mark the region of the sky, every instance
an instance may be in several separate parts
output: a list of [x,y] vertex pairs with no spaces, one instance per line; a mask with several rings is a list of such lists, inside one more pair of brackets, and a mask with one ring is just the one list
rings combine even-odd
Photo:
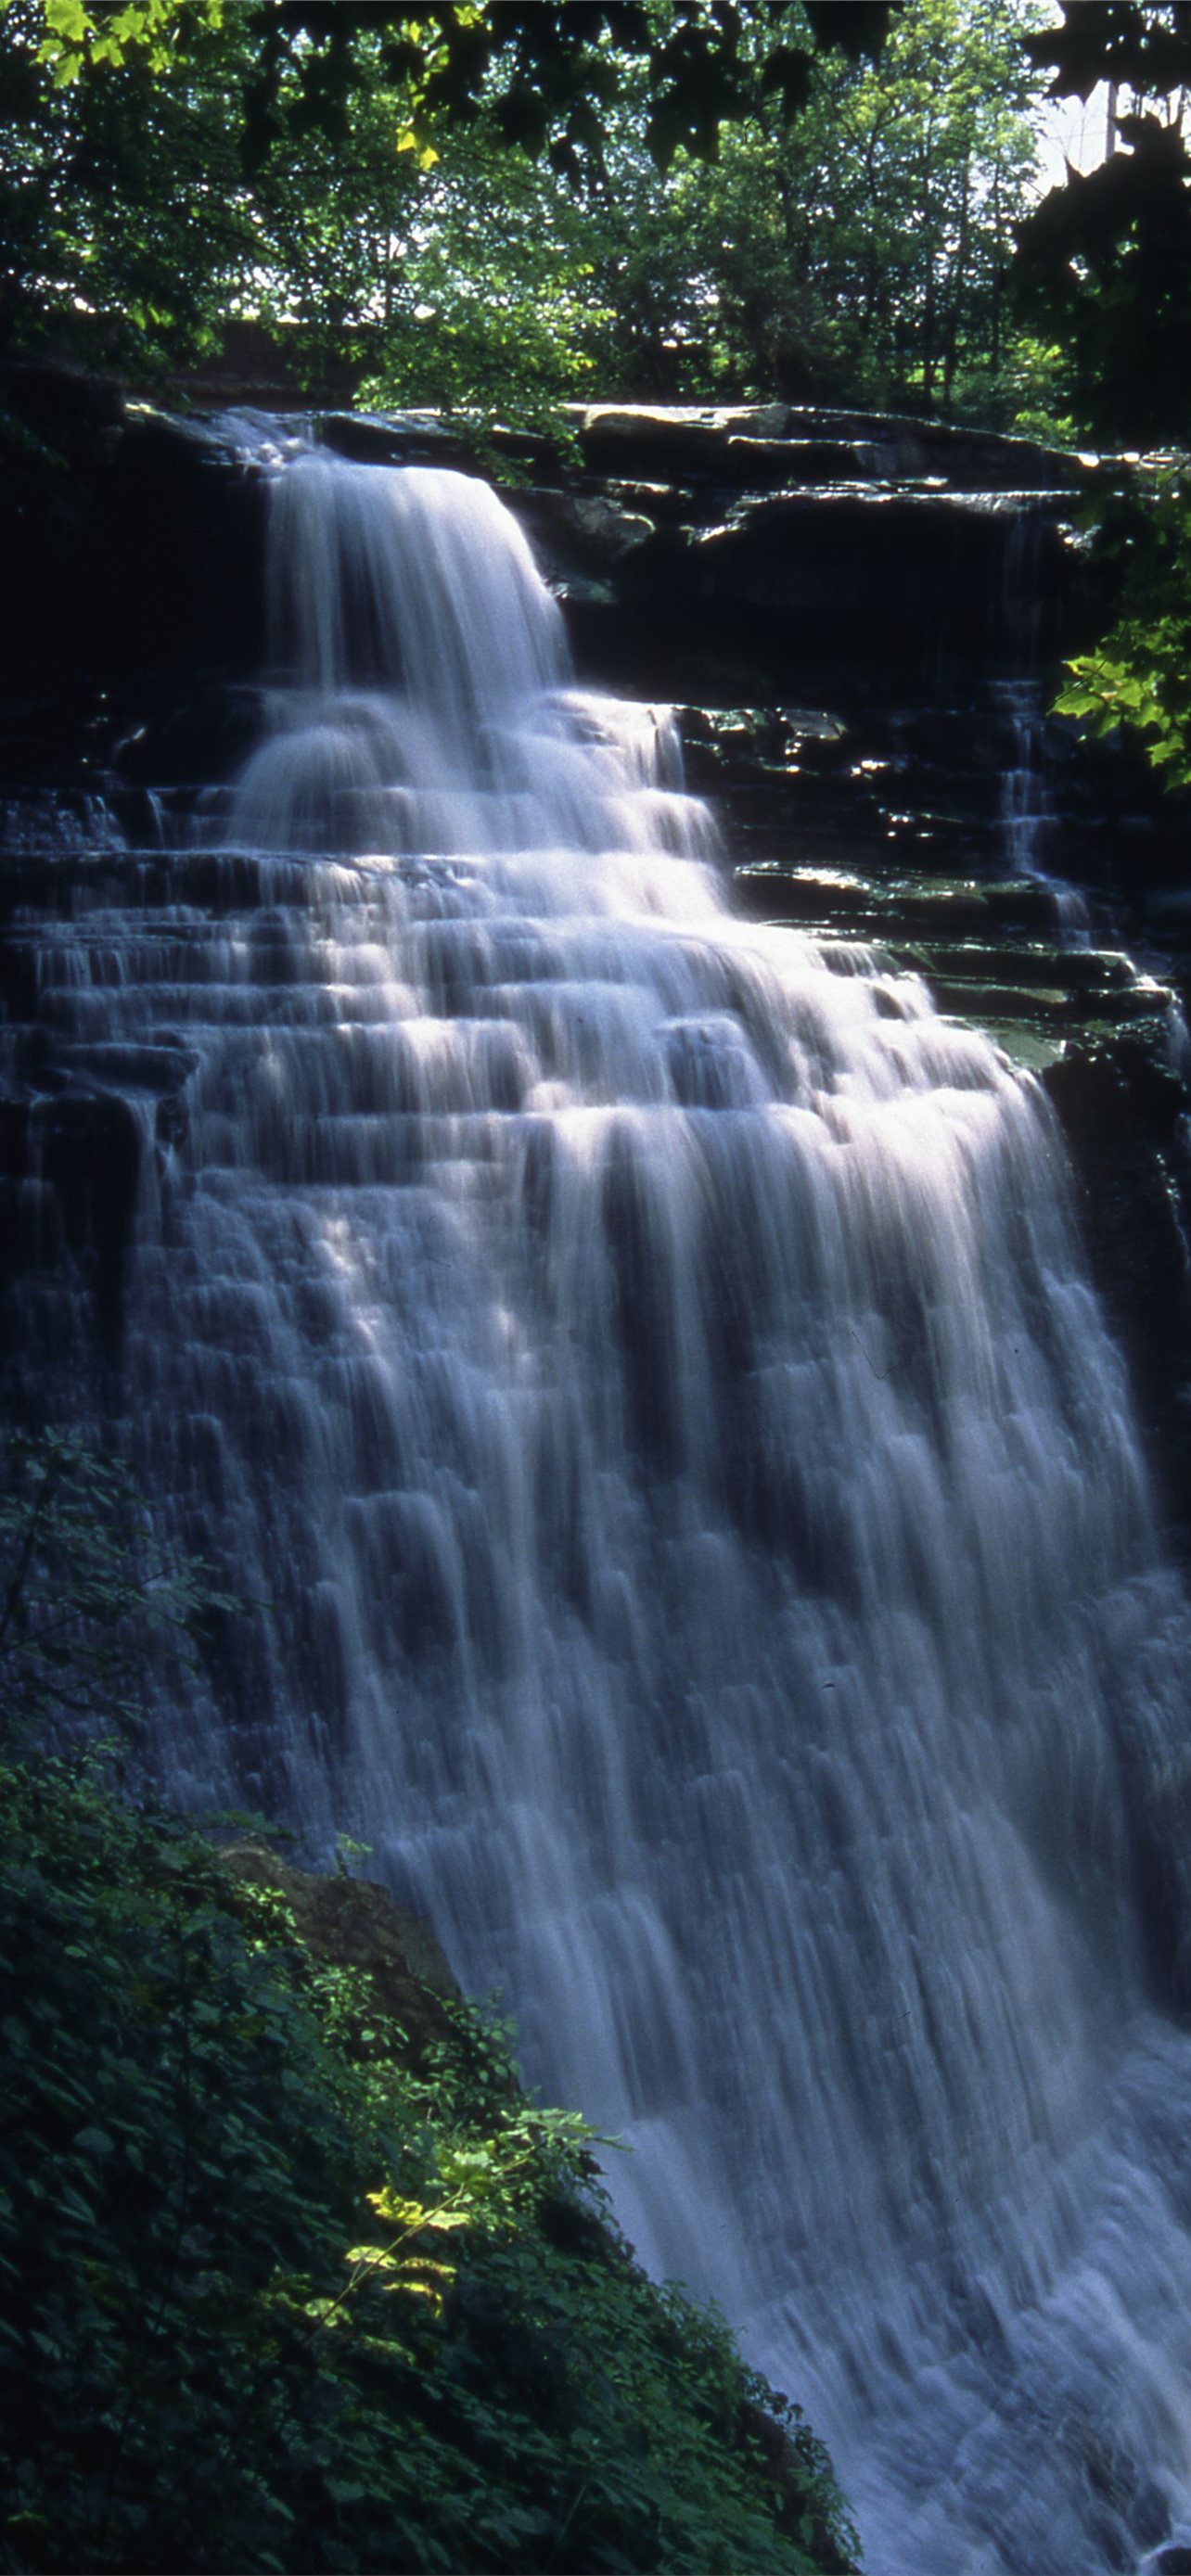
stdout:
[[1039,195],[1064,182],[1066,162],[1084,173],[1099,165],[1106,155],[1108,87],[1100,83],[1087,101],[1073,98],[1047,102],[1042,121],[1042,155],[1038,176]]

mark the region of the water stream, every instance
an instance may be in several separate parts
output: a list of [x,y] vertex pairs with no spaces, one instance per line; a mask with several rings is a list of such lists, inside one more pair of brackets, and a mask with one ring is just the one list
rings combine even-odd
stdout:
[[247,1624],[236,1669],[196,1686],[162,1743],[177,1788],[288,1809],[318,1851],[344,1830],[437,1930],[469,1988],[503,1987],[534,2079],[634,2145],[610,2170],[619,2214],[645,2261],[719,2297],[753,2357],[806,2405],[860,2517],[872,2576],[1089,2576],[1135,2565],[1191,2497],[1191,2039],[1164,2010],[1139,1853],[1181,1871],[1189,1620],[1157,1558],[1125,1382],[1076,1252],[1061,1148],[1038,1092],[871,953],[735,919],[707,812],[687,797],[667,716],[575,689],[558,619],[513,520],[477,481],[302,455],[273,489],[273,660],[257,747],[232,790],[211,791],[163,912],[85,909],[44,946],[48,1009],[93,1043],[190,1050],[186,1105],[153,1130],[125,1307],[125,1434],[182,1530],[274,1614]]

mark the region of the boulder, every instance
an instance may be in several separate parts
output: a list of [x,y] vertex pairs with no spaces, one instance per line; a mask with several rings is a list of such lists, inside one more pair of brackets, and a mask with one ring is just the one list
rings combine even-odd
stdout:
[[224,1846],[216,1856],[233,1883],[275,1891],[291,1910],[299,1937],[318,1962],[360,1969],[368,1976],[379,2010],[398,2024],[415,2059],[453,2028],[445,2006],[461,1999],[461,1989],[435,1936],[420,1919],[399,1905],[383,1885],[343,1874],[323,1875],[300,1869],[262,1843],[246,1842]]

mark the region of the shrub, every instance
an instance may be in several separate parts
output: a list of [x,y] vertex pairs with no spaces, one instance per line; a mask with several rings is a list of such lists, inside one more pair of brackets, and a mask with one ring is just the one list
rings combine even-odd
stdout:
[[587,2131],[573,2116],[542,2110],[517,2087],[504,2033],[469,2006],[446,2007],[444,2037],[416,2048],[381,2010],[369,1975],[315,1957],[276,1891],[243,1885],[195,1828],[113,1797],[98,1759],[11,1757],[0,1768],[0,2025],[5,2061],[0,2163],[0,2568],[21,2569],[570,2570],[847,2570],[853,2548],[822,2452],[799,2418],[744,2367],[721,2320],[644,2276],[609,2224],[594,2184]]

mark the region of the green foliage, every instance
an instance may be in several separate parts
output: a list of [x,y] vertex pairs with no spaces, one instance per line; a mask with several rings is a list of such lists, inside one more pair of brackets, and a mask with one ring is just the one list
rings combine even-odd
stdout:
[[914,401],[988,413],[1010,356],[1002,277],[1032,155],[1025,113],[1037,88],[1019,40],[1038,14],[1032,0],[916,0],[913,8],[709,5],[709,0],[650,0],[650,5],[357,7],[354,0],[289,0],[278,10],[225,0],[217,23],[204,0],[152,0],[170,15],[166,65],[130,36],[117,60],[80,35],[73,54],[47,59],[46,0],[10,0],[0,29],[0,210],[7,244],[0,321],[11,346],[54,344],[143,371],[203,352],[228,314],[255,317],[274,333],[299,381],[314,388],[346,373],[373,401],[414,401],[553,426],[559,402],[596,394],[711,396],[748,392]]
[[416,2061],[361,1972],[319,1963],[276,1893],[243,1886],[193,1828],[116,1803],[86,1767],[41,1759],[0,1765],[0,2028],[5,2056],[0,2153],[0,2567],[10,2569],[758,2569],[795,2576],[848,2566],[850,2548],[822,2452],[793,2415],[783,2482],[766,2475],[759,2446],[769,2392],[744,2369],[720,2321],[645,2279],[599,2213],[582,2123],[541,2109],[517,2089],[501,2031],[461,2006],[438,2048]]
[[[1062,342],[1067,406],[1082,432],[1114,440],[1185,447],[1191,410],[1191,158],[1182,126],[1191,68],[1191,10],[1184,0],[1108,0],[1096,7],[1066,0],[1060,20],[1030,36],[1027,47],[1039,65],[1053,70],[1052,93],[1087,98],[1099,83],[1108,82],[1115,145],[1100,167],[1049,192],[1021,227],[1014,279],[1016,306],[1030,325]],[[1095,534],[1095,545],[1121,578],[1120,613],[1097,648],[1076,658],[1055,707],[1095,736],[1124,728],[1173,788],[1191,783],[1191,506],[1185,455],[1175,467],[1130,480],[1104,505]]]
[[1067,0],[1061,20],[1026,39],[1038,66],[1054,69],[1053,93],[1087,98],[1099,81],[1112,84],[1116,147],[1099,167],[1050,191],[1021,224],[1014,271],[1015,302],[1028,327],[1063,344],[1076,413],[1085,432],[1134,444],[1185,440],[1191,405],[1191,166],[1181,109],[1191,78],[1191,11],[1184,0],[1141,6],[1137,0]]
[[133,367],[141,374],[194,355],[211,344],[252,257],[252,211],[242,183],[240,145],[246,70],[234,40],[246,14],[244,0],[230,0],[219,23],[203,8],[190,13],[188,46],[155,75],[148,54],[134,46],[86,78],[60,79],[61,66],[45,59],[45,17],[36,0],[8,0],[0,21],[0,343],[9,353],[45,349],[92,364]]
[[85,72],[105,65],[118,66],[130,59],[141,60],[153,74],[164,72],[169,67],[171,41],[185,31],[188,17],[216,28],[222,23],[222,0],[111,0],[101,8],[83,6],[83,0],[42,0],[43,30],[38,59],[48,67],[57,86],[69,85]]
[[10,1744],[112,1728],[125,1737],[136,1728],[146,1658],[167,1640],[185,1653],[193,1633],[212,1615],[237,1606],[213,1588],[207,1568],[196,1560],[181,1560],[153,1534],[143,1498],[123,1461],[53,1432],[37,1436],[10,1434],[0,1456],[0,1742]]
[[[624,310],[657,313],[653,336],[682,360],[676,391],[784,392],[793,399],[829,399],[996,411],[1012,350],[1005,309],[1005,270],[1035,157],[1029,114],[1040,86],[1022,54],[1021,35],[1039,13],[995,0],[919,0],[895,17],[877,63],[814,62],[798,118],[761,117],[726,134],[714,169],[686,161],[648,207],[634,202],[625,250]],[[658,314],[659,289],[670,298],[670,316]]]
[[1055,701],[1055,712],[1072,717],[1095,736],[1123,727],[1139,739],[1152,766],[1162,771],[1169,787],[1191,785],[1191,485],[1186,462],[1125,490],[1106,514],[1099,543],[1125,565],[1121,615],[1095,651],[1075,658],[1068,666],[1071,678]]
[[[796,397],[910,403],[1011,426],[1049,420],[1134,439],[1182,435],[1191,387],[1191,160],[1166,102],[1191,72],[1191,21],[1183,0],[1071,0],[1058,24],[1040,0],[913,0],[913,6],[733,4],[733,0],[418,0],[124,0],[5,0],[0,23],[0,340],[150,372],[207,351],[228,315],[258,317],[279,335],[298,380],[313,388],[344,372],[378,396],[546,419],[561,397],[786,392]],[[1031,120],[1049,75],[1055,91],[1087,90],[1101,77],[1128,85],[1111,160],[1030,207]]]
[[[441,124],[468,125],[485,104],[493,106],[502,140],[535,155],[547,150],[557,170],[571,173],[602,150],[604,111],[620,98],[625,73],[647,68],[651,91],[649,146],[660,168],[682,147],[714,158],[724,122],[755,112],[762,92],[751,44],[753,11],[730,0],[643,0],[534,0],[526,7],[513,0],[282,0],[243,19],[237,44],[251,57],[248,145],[251,162],[285,129],[341,137],[377,72],[403,89],[406,109],[398,140],[433,163]],[[222,25],[224,0],[110,0],[92,7],[79,0],[28,0],[39,56],[61,86],[132,61],[159,73],[169,65],[171,44],[187,49],[209,27]],[[893,10],[887,0],[813,0],[800,14],[799,43],[788,42],[788,9],[779,0],[765,11],[772,38],[762,82],[791,112],[800,107],[814,51],[839,49],[851,57],[879,52]]]
[[376,354],[362,388],[362,399],[373,404],[429,404],[444,411],[467,410],[474,423],[512,414],[521,425],[559,435],[562,403],[601,392],[606,356],[615,335],[616,315],[606,275],[599,275],[598,230],[589,206],[544,166],[506,149],[487,116],[456,142],[443,137],[444,150],[434,169],[406,180],[412,192],[388,285],[387,317],[370,336]]
[[[659,155],[656,69],[623,72],[618,97],[601,109],[600,171],[577,186],[559,178],[549,160],[508,153],[498,118],[484,109],[464,134],[440,125],[438,156],[407,212],[369,399],[451,401],[518,411],[588,394],[697,399],[783,392],[795,398],[933,403],[988,418],[1043,405],[1053,376],[1036,344],[1025,361],[1006,321],[1004,283],[1013,223],[1022,210],[1035,151],[1027,113],[1038,87],[1020,47],[1034,8],[923,0],[895,17],[878,64],[812,53],[805,12],[786,12],[782,26],[805,41],[783,50],[760,15],[741,41],[739,76],[752,85],[753,113],[724,128],[713,157],[677,133]],[[679,14],[659,8],[656,22],[682,34]]]

